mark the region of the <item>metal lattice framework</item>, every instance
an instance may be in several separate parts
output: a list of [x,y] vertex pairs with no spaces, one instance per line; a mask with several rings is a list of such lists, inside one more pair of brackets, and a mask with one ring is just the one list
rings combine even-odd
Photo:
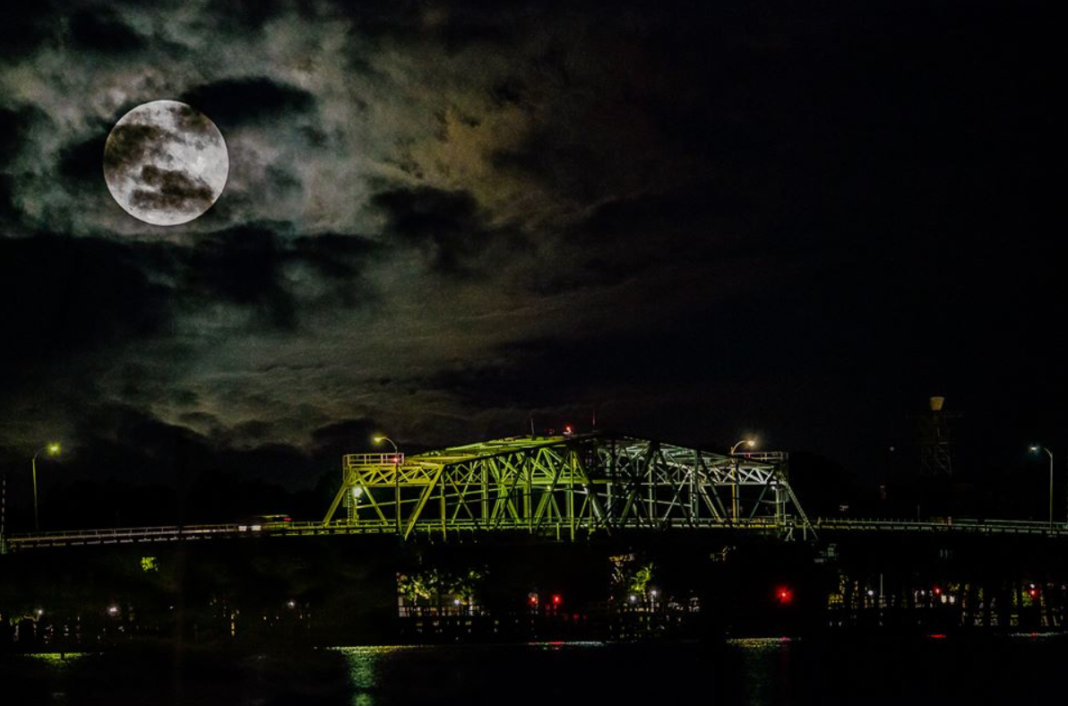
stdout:
[[354,454],[343,456],[343,483],[323,521],[323,527],[343,526],[357,531],[396,532],[407,538],[417,531],[449,533],[466,530],[521,530],[533,533],[554,533],[559,537],[624,528],[744,528],[778,532],[790,539],[796,526],[807,532],[812,528],[787,480],[785,453],[749,453],[726,456],[649,440],[596,433],[570,436],[508,438],[436,451],[406,458],[401,454]]

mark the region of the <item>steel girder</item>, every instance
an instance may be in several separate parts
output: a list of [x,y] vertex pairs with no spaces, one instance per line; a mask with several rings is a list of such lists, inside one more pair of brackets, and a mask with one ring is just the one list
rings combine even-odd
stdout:
[[[408,537],[415,531],[442,532],[512,530],[552,534],[573,539],[579,534],[626,528],[736,528],[778,532],[790,539],[796,526],[807,532],[813,530],[788,482],[785,453],[721,455],[644,439],[595,433],[569,436],[507,438],[411,456],[380,454],[353,454],[343,457],[343,483],[322,523],[376,532],[393,531]],[[344,507],[344,519],[336,517]]]

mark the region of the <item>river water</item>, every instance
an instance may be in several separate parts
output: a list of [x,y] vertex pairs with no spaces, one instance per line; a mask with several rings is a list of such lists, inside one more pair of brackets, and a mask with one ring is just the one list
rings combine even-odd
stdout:
[[739,639],[716,644],[678,643],[619,644],[557,643],[407,647],[359,647],[282,651],[260,654],[202,650],[146,650],[64,655],[0,655],[0,688],[4,704],[107,704],[111,706],[171,704],[246,706],[479,704],[560,706],[566,704],[700,704],[732,706],[774,704],[864,705],[933,704],[1061,703],[1063,667],[1068,656],[1068,636],[1025,634],[1008,636],[840,637],[813,639]]

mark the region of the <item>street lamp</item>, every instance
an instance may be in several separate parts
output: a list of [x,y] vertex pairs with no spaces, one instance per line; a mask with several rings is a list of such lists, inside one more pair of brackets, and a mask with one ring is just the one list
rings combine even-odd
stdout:
[[389,443],[393,447],[394,453],[393,459],[394,467],[395,493],[396,511],[395,509],[397,529],[399,535],[401,531],[401,502],[400,489],[399,466],[399,449],[396,443],[389,438],[383,435],[377,435],[372,439],[375,444],[379,444],[384,441]]
[[[732,518],[735,523],[738,519],[739,513],[739,489],[738,485],[739,481],[739,473],[738,462],[736,459],[732,465],[732,486],[731,490]],[[732,445],[729,452],[732,457],[734,455],[738,447],[744,444],[753,447],[757,441],[753,438],[743,438]]]
[[1036,453],[1040,450],[1045,451],[1049,458],[1050,478],[1049,483],[1050,487],[1049,500],[1049,526],[1052,530],[1053,522],[1053,474],[1054,466],[1053,455],[1049,449],[1038,445],[1034,445],[1029,448],[1032,453]]
[[389,443],[393,447],[395,454],[399,454],[399,450],[397,444],[387,437],[383,435],[378,435],[373,437],[373,441],[376,445],[384,441]]
[[733,455],[736,451],[738,447],[744,444],[752,447],[756,445],[756,440],[752,438],[747,438],[737,441],[730,449],[730,454]]
[[59,454],[61,449],[59,442],[51,442],[42,446],[34,453],[32,461],[34,502],[35,531],[39,531],[38,496],[36,477],[36,461],[39,454],[43,451],[47,450],[48,454],[54,456]]

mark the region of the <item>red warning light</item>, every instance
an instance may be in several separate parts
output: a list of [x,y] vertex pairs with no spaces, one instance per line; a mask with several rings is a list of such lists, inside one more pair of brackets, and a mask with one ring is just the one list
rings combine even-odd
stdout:
[[554,594],[551,599],[554,606],[559,606],[562,602],[562,598],[560,594]]
[[780,587],[776,589],[775,595],[780,604],[785,605],[791,603],[793,599],[793,593],[791,589],[787,587]]
[[934,586],[931,592],[935,595],[941,595],[942,591],[940,587],[938,586]]

